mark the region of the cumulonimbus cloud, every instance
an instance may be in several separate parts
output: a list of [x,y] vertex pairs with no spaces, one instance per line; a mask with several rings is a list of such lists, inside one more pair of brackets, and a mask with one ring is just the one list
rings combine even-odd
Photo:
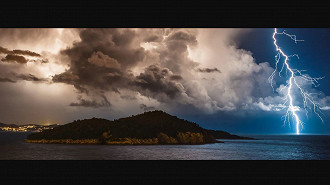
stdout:
[[[252,52],[238,48],[235,44],[235,38],[241,35],[244,30],[238,29],[156,29],[145,28],[141,29],[125,28],[89,29],[76,29],[72,31],[77,34],[75,39],[67,39],[71,43],[66,43],[64,38],[61,42],[62,46],[58,53],[50,55],[51,47],[47,47],[47,52],[40,52],[40,50],[27,50],[23,47],[15,48],[18,44],[18,38],[29,40],[28,33],[32,32],[28,29],[25,33],[17,32],[13,34],[7,31],[1,31],[9,35],[15,35],[14,44],[8,47],[2,43],[10,43],[4,36],[0,36],[0,44],[6,47],[0,47],[3,58],[1,65],[7,67],[0,70],[0,82],[11,83],[21,80],[43,83],[49,74],[53,84],[67,85],[76,90],[78,99],[72,102],[69,107],[78,107],[100,108],[110,106],[125,109],[124,105],[118,105],[123,101],[131,102],[126,108],[135,104],[137,110],[147,110],[161,106],[171,110],[177,110],[177,107],[189,107],[193,110],[205,113],[213,113],[217,111],[250,110],[275,111],[281,108],[280,98],[283,96],[277,92],[273,93],[271,86],[266,82],[273,69],[268,62],[256,62],[252,56]],[[39,33],[30,33],[33,38],[56,36],[64,37],[59,31],[41,30]],[[31,66],[25,73],[23,68],[26,63],[35,65],[37,63],[41,70],[48,70],[44,73],[40,73]],[[19,70],[16,75],[8,74],[10,66],[13,71]],[[53,69],[58,67],[60,72],[54,73]],[[33,62],[33,59],[42,60],[46,62]],[[48,60],[44,59],[45,56],[51,56]],[[328,103],[323,103],[324,107],[325,110]],[[55,39],[49,39],[50,43]],[[58,59],[55,64],[54,58]]]
[[[217,33],[214,37],[220,38],[219,42],[207,47],[212,47],[213,51],[209,49],[207,55],[213,57],[216,53],[216,58],[205,58],[200,61],[192,59],[189,52],[198,51],[200,44],[206,45],[207,39],[198,36],[199,34],[212,36],[214,30],[199,31],[192,29],[85,29],[80,32],[80,42],[74,43],[71,47],[61,51],[62,55],[68,56],[70,60],[70,68],[66,71],[53,77],[53,81],[71,84],[80,92],[100,91],[115,91],[119,94],[121,89],[129,90],[138,92],[144,96],[152,98],[165,103],[172,102],[187,104],[212,112],[219,110],[234,110],[243,107],[256,101],[262,93],[266,94],[266,84],[260,78],[266,79],[272,69],[269,65],[261,64],[256,64],[250,53],[236,48],[227,41],[230,30]],[[201,80],[207,78],[197,74],[210,74],[215,81],[205,83]],[[215,67],[201,67],[202,61],[212,61],[203,65]],[[150,47],[142,47],[146,42]],[[215,73],[221,73],[221,77],[215,75]],[[134,69],[141,69],[137,74]],[[219,71],[220,68],[227,71]],[[217,51],[218,47],[222,52]]]

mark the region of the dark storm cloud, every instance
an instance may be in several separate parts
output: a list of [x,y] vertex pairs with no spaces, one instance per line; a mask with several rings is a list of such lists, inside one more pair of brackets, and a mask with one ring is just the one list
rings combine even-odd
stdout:
[[28,81],[40,82],[47,81],[46,79],[37,77],[31,74],[17,74],[15,75],[18,79]]
[[148,106],[144,104],[140,104],[140,109],[141,109],[145,111],[150,111],[155,109],[156,108],[152,106]]
[[150,35],[152,36],[149,36],[143,40],[146,42],[158,42],[162,41],[162,37],[158,35]]
[[173,80],[182,80],[183,79],[182,76],[178,75],[174,75],[170,76],[170,79]]
[[11,51],[6,48],[4,48],[0,46],[0,53],[9,54],[13,52]]
[[7,82],[16,83],[18,81],[22,80],[26,81],[41,82],[45,82],[48,80],[44,78],[40,78],[32,74],[19,74],[12,72],[6,75],[8,77],[0,77],[0,82]]
[[74,86],[78,91],[78,93],[84,93],[88,95],[89,94],[89,90],[87,88],[83,87],[82,86],[78,84],[74,84]]
[[18,55],[17,55],[10,54],[6,55],[6,57],[1,59],[1,61],[6,62],[15,62],[23,64],[27,63],[28,61],[25,57]]
[[[68,56],[70,61],[70,68],[63,73],[59,74],[53,76],[53,82],[59,82],[73,85],[79,92],[86,93],[93,91],[111,91],[120,93],[119,89],[126,89],[139,92],[145,96],[155,98],[160,101],[164,101],[168,98],[172,99],[176,98],[179,94],[184,93],[184,86],[179,82],[183,79],[181,74],[183,69],[196,67],[198,64],[189,59],[188,54],[188,46],[196,46],[197,44],[195,33],[187,31],[174,29],[169,30],[157,29],[84,29],[79,33],[81,41],[74,43],[71,47],[61,51],[61,54]],[[151,60],[149,65],[143,72],[135,76],[131,70],[135,67],[139,67],[140,61],[144,61],[149,56],[158,56]],[[154,42],[158,47],[153,50],[145,50],[140,44],[144,42]],[[150,65],[152,62],[158,65]]]
[[121,94],[118,88],[113,87],[111,90],[116,93]]
[[144,72],[137,76],[134,82],[134,85],[138,86],[143,94],[148,96],[157,97],[158,94],[164,94],[173,99],[174,98],[179,94],[183,92],[183,88],[182,84],[178,83],[174,80],[171,80],[171,76],[173,76],[169,73],[173,73],[166,68],[160,68],[159,66],[155,65],[150,65],[150,66],[146,68]]
[[[27,50],[9,50],[6,48],[0,46],[0,53],[7,54],[5,58],[2,58],[1,61],[6,62],[15,62],[19,63],[24,64],[28,62],[36,62],[36,60],[28,60],[26,57],[26,56],[31,57],[41,57],[41,55],[37,53]],[[46,63],[49,61],[46,59],[42,59],[41,61],[42,63]]]
[[4,78],[0,77],[0,82],[6,82],[15,83],[17,82],[13,80],[8,78]]
[[72,65],[73,68],[78,67],[77,65],[83,65],[87,63],[87,59],[91,57],[94,52],[101,52],[105,55],[117,61],[121,64],[123,68],[134,65],[139,61],[143,59],[144,53],[144,49],[139,46],[135,47],[131,46],[132,41],[134,40],[135,36],[137,36],[135,31],[131,30],[111,29],[85,29],[80,32],[81,41],[73,45],[73,47],[62,51],[62,52],[70,57],[72,63],[76,65]]
[[130,100],[137,100],[137,98],[133,96],[126,95],[122,95],[121,97],[120,95],[120,98]]
[[36,57],[41,57],[41,55],[37,53],[27,50],[13,50],[14,55],[15,54],[24,55]]
[[211,73],[216,72],[221,73],[221,71],[219,69],[215,68],[198,68],[197,70],[198,72],[207,73]]
[[0,53],[18,55],[23,55],[35,57],[41,57],[41,55],[35,52],[34,52],[27,50],[12,50],[12,51],[0,46]]
[[[116,92],[120,94],[121,89],[138,92],[144,96],[150,97],[162,102],[166,102],[169,99],[173,100],[181,97],[180,95],[185,93],[184,80],[182,76],[186,78],[185,71],[196,68],[199,65],[188,57],[188,47],[193,47],[197,45],[196,32],[188,29],[183,30],[177,29],[81,29],[79,33],[80,41],[73,42],[71,46],[60,51],[61,55],[68,59],[70,63],[69,68],[65,72],[57,74],[52,77],[52,82],[69,84],[74,86],[78,93],[86,94],[90,98],[91,95],[99,97],[108,91]],[[1,47],[1,52],[7,55],[2,61],[5,62],[16,62],[24,64],[31,61],[41,61],[41,63],[48,63],[48,59],[42,59],[40,54],[26,50],[11,50]],[[31,81],[38,82],[43,80],[32,74],[21,74],[12,78],[5,76],[9,79]],[[71,104],[71,106],[91,106],[100,102],[82,99],[77,102]],[[143,66],[148,66],[143,72],[136,76],[136,71],[141,70],[140,61]],[[25,33],[17,32],[17,37],[29,39]],[[152,49],[142,47],[144,42],[151,42]],[[35,60],[30,58],[32,57],[39,57]],[[49,35],[46,33],[40,33],[41,35]],[[28,32],[31,30],[24,30]],[[38,37],[39,33],[35,35]]]
[[54,82],[61,82],[75,85],[75,87],[79,87],[84,86],[92,88],[97,88],[103,90],[113,90],[118,91],[117,87],[123,86],[127,81],[126,69],[130,66],[134,66],[144,58],[144,49],[138,45],[137,47],[132,43],[137,35],[136,31],[121,29],[85,29],[80,32],[81,41],[73,44],[72,47],[61,51],[61,53],[69,57],[71,64],[69,70],[61,74],[55,75],[53,79]]
[[71,71],[66,71],[60,74],[55,75],[52,77],[52,81],[56,83],[64,83],[73,85],[78,91],[80,93],[90,94],[87,88],[82,87],[81,83],[80,85],[79,83],[79,79],[78,75],[73,74]]
[[97,100],[92,100],[92,101],[84,99],[80,97],[78,97],[78,100],[79,102],[69,104],[71,105],[69,106],[78,106],[94,108],[106,107],[110,107],[111,105],[111,104],[105,96],[102,96],[103,100],[100,102],[95,101]]
[[120,65],[117,60],[108,56],[103,54],[102,52],[98,51],[99,52],[94,52],[90,58],[88,58],[88,62],[97,66],[102,67],[110,68],[115,69],[120,69]]
[[29,74],[19,74],[12,72],[5,75],[7,77],[0,77],[0,82],[7,82],[16,83],[18,81],[22,80],[26,81],[41,82],[46,82],[47,80],[47,79],[36,77],[35,75]]
[[75,84],[79,79],[79,77],[71,72],[72,71],[67,71],[65,72],[64,72],[60,74],[54,75],[52,79],[54,82],[58,82],[70,84]]

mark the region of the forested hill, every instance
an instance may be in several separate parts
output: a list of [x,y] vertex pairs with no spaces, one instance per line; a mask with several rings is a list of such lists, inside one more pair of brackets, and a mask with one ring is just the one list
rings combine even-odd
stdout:
[[194,144],[213,143],[217,142],[216,139],[252,139],[249,138],[232,135],[226,132],[220,131],[208,130],[201,127],[195,123],[170,115],[162,111],[151,111],[136,115],[111,121],[104,119],[96,118],[81,120],[77,120],[71,123],[56,127],[50,130],[46,130],[42,132],[28,135],[27,140],[28,142],[51,143],[93,143],[116,144]]

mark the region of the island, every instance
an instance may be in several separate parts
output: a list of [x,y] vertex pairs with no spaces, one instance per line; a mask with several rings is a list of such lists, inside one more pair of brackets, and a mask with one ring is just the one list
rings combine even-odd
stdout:
[[76,120],[68,124],[62,125],[37,133],[29,134],[25,140],[26,142],[31,143],[60,144],[97,144],[130,145],[142,145],[171,144],[188,144],[192,145],[197,144],[220,143],[223,142],[216,139],[254,139],[230,134],[228,132],[205,129],[201,127],[197,124],[171,115],[162,111],[156,110],[124,118],[116,119],[112,121],[100,118],[96,118],[81,120]]

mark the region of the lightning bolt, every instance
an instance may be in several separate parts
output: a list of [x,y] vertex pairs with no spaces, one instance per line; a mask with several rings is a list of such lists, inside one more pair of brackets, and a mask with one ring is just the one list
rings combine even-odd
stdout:
[[297,57],[299,60],[299,56],[297,54],[291,55],[287,55],[279,46],[276,39],[276,35],[283,35],[287,36],[296,43],[305,40],[297,40],[296,35],[290,35],[284,31],[279,33],[275,27],[273,35],[272,36],[277,53],[275,57],[276,64],[275,65],[275,69],[271,75],[268,80],[274,92],[273,81],[274,77],[278,70],[278,66],[280,62],[280,59],[284,57],[284,61],[282,66],[278,73],[280,77],[284,69],[290,74],[286,85],[279,90],[282,91],[286,86],[288,90],[284,99],[284,108],[286,108],[286,114],[281,118],[284,120],[284,124],[287,123],[290,125],[290,118],[295,124],[296,129],[296,133],[299,134],[302,127],[303,129],[303,123],[299,117],[297,113],[301,108],[294,103],[295,101],[293,97],[293,91],[294,91],[293,87],[296,86],[301,94],[306,115],[308,118],[308,109],[312,110],[321,120],[323,123],[323,118],[319,115],[322,114],[318,104],[313,100],[313,96],[316,93],[309,93],[305,90],[297,83],[297,79],[299,78],[306,81],[310,82],[316,87],[319,85],[318,80],[322,79],[325,77],[312,78],[308,75],[303,73],[307,70],[298,70],[291,67],[289,62],[291,57]]

